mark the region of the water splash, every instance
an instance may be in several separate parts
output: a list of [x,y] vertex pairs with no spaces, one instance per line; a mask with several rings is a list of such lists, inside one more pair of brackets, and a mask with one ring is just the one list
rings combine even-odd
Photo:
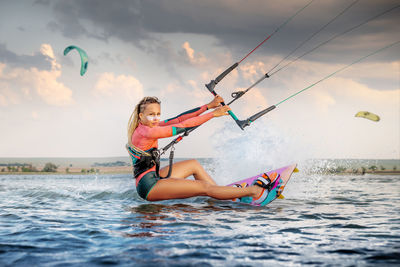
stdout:
[[219,184],[226,184],[233,181],[258,174],[267,170],[277,168],[295,163],[303,162],[307,157],[306,153],[301,149],[299,144],[296,144],[296,138],[292,136],[287,136],[284,131],[280,129],[268,120],[261,120],[242,131],[232,122],[226,122],[221,130],[216,133],[213,137],[213,145],[215,153],[215,162],[216,166],[215,176]]

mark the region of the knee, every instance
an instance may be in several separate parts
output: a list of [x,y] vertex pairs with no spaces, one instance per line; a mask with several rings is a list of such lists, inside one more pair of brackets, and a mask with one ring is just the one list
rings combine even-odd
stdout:
[[198,169],[202,169],[203,168],[199,161],[195,159],[192,159],[191,161],[191,165],[195,167],[194,168],[198,170]]
[[194,159],[191,159],[190,162],[192,165],[201,165],[198,160]]

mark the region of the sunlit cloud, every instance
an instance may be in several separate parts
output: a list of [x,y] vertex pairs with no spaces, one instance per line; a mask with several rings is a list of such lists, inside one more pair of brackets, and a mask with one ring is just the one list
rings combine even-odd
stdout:
[[113,73],[102,73],[99,78],[94,88],[94,94],[98,96],[113,97],[117,97],[125,99],[126,98],[131,101],[135,101],[143,97],[144,93],[142,84],[139,80],[132,76],[126,75],[119,75],[117,76]]
[[61,75],[61,71],[53,71],[49,72],[45,71],[39,71],[36,69],[32,69],[28,75],[33,75],[32,80],[33,85],[36,89],[38,95],[48,104],[58,106],[64,106],[72,104],[74,102],[72,98],[72,91],[67,87],[63,84],[57,81],[57,78]]
[[[17,94],[16,94],[11,90],[8,88],[6,88],[2,87],[2,88],[0,91],[0,107],[6,107],[10,105],[14,105],[19,103],[20,101],[20,100]],[[0,81],[0,86],[2,86],[2,84]]]
[[188,41],[184,42],[182,46],[183,52],[182,54],[186,57],[185,58],[190,64],[195,65],[202,65],[206,63],[208,61],[204,54],[197,52],[196,54],[194,50],[190,45]]
[[[74,103],[72,96],[72,91],[66,86],[62,82],[58,81],[62,73],[60,64],[56,61],[52,47],[48,44],[42,44],[40,50],[41,53],[46,56],[51,63],[51,70],[41,70],[35,67],[32,67],[28,69],[22,68],[13,68],[9,67],[4,64],[0,64],[0,82],[2,86],[0,89],[0,95],[7,100],[1,101],[2,105],[15,104],[21,103],[16,99],[23,98],[31,99],[31,89],[46,103],[53,106],[66,106]],[[10,94],[10,90],[6,88],[16,88],[16,93]]]
[[251,82],[254,82],[260,78],[264,75],[266,71],[266,67],[264,62],[258,61],[257,62],[247,63],[243,64],[245,65],[240,65],[240,72],[244,79]]
[[40,52],[44,55],[49,57],[49,58],[54,60],[55,59],[54,52],[51,46],[52,45],[46,44],[42,44],[40,50]]

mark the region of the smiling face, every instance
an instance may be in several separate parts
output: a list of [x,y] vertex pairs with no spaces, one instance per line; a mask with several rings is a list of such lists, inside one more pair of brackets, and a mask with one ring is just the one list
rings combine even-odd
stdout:
[[139,113],[140,122],[144,125],[148,126],[149,127],[153,127],[158,126],[160,119],[161,110],[160,108],[160,104],[156,103],[150,103],[152,104],[147,104],[143,112],[141,113]]

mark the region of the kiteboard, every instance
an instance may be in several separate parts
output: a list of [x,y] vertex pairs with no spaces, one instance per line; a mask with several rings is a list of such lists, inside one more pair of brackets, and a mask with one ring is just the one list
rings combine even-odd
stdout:
[[255,176],[232,183],[227,186],[245,187],[253,185],[258,178],[262,177],[271,181],[271,187],[267,197],[261,204],[256,203],[252,197],[245,197],[233,199],[233,201],[238,202],[249,204],[255,206],[264,206],[270,203],[277,198],[284,198],[282,194],[283,191],[293,172],[298,172],[298,169],[296,168],[297,164],[286,166],[278,169],[265,172]]

